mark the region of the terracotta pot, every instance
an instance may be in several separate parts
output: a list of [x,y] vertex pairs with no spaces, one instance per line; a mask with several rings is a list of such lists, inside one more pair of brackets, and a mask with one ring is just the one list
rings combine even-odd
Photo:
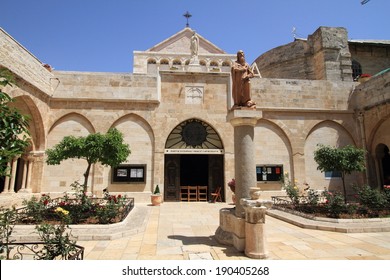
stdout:
[[152,194],[151,197],[151,202],[153,206],[159,206],[162,202],[162,195],[160,194]]
[[361,83],[363,83],[369,80],[371,77],[362,77],[357,80]]

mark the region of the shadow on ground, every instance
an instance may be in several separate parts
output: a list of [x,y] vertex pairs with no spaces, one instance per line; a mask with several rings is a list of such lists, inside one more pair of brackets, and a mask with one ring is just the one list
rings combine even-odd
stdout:
[[216,251],[219,251],[228,257],[242,257],[246,255],[242,252],[237,251],[233,246],[232,246],[221,244],[216,240],[214,235],[210,236],[194,236],[174,235],[169,235],[168,238],[170,239],[177,240],[181,241],[184,246],[195,245],[204,245],[216,249]]

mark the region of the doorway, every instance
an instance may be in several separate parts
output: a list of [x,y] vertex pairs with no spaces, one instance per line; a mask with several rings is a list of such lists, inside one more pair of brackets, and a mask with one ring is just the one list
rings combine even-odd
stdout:
[[[181,186],[207,186],[207,201],[211,200],[211,193],[215,191],[219,185],[223,190],[224,173],[223,155],[207,155],[175,154],[165,154],[165,162],[164,197],[165,201],[182,201],[180,196]],[[223,192],[221,197],[224,197]]]
[[208,176],[209,178],[208,169],[208,155],[180,155],[180,186],[208,186]]

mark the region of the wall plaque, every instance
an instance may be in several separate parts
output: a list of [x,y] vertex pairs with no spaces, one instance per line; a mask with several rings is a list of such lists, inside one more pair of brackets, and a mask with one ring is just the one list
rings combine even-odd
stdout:
[[204,87],[195,86],[186,86],[185,89],[185,104],[202,104],[203,102]]

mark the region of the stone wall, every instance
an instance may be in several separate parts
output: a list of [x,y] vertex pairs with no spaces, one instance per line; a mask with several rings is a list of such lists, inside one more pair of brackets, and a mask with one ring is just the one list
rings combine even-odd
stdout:
[[7,68],[25,81],[47,94],[51,94],[53,83],[55,83],[53,74],[44,67],[40,61],[2,29],[0,27],[0,67]]
[[390,49],[389,45],[390,41],[387,41],[387,44],[382,43],[373,41],[372,43],[362,42],[350,42],[349,47],[351,55],[351,59],[355,60],[362,65],[362,73],[374,75],[381,71],[385,69],[390,68]]
[[257,107],[267,109],[271,108],[298,109],[332,110],[348,110],[348,98],[356,83],[352,82],[321,81],[311,80],[277,79],[255,78],[251,80],[252,92],[252,97],[257,103]]
[[390,72],[387,72],[373,77],[366,82],[359,84],[354,91],[351,99],[350,106],[356,110],[357,116],[359,123],[360,133],[364,147],[367,151],[367,162],[368,168],[367,172],[368,182],[366,182],[372,186],[380,186],[382,178],[381,167],[381,158],[383,151],[380,147],[384,145],[390,147],[390,120]]
[[70,99],[85,100],[114,101],[153,102],[158,102],[157,89],[157,78],[153,76],[119,73],[101,73],[79,72],[73,72],[55,71],[54,73],[59,82],[58,86],[52,95],[53,99]]
[[320,27],[313,34],[308,36],[307,40],[298,39],[291,43],[271,50],[265,53],[255,60],[263,77],[270,78],[319,80],[346,81],[352,81],[352,75],[350,55],[348,48],[347,33],[345,28]]

